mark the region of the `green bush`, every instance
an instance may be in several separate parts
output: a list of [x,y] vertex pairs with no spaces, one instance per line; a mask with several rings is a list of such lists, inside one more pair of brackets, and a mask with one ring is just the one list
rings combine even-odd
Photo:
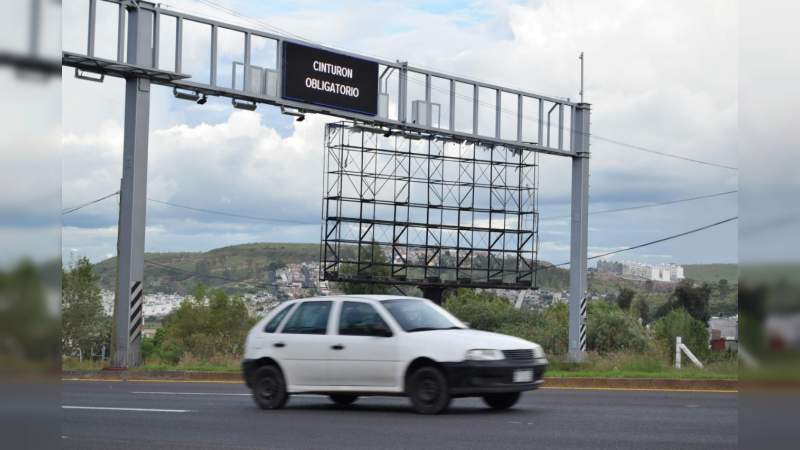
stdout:
[[449,312],[464,322],[468,323],[471,328],[488,331],[496,331],[503,326],[518,321],[521,311],[516,310],[508,301],[491,293],[474,291],[469,289],[460,289],[447,297],[444,306]]
[[684,309],[680,308],[672,311],[654,323],[653,328],[656,342],[658,343],[660,349],[668,355],[674,355],[675,341],[677,336],[681,336],[684,344],[698,357],[707,355],[709,351],[708,349],[709,335],[706,325],[702,322],[695,319],[688,313]]
[[467,289],[460,289],[453,294],[447,297],[444,305],[447,310],[464,322],[468,323],[471,328],[502,333],[518,337],[541,344],[547,354],[566,354],[568,339],[567,333],[568,311],[567,305],[561,303],[550,306],[543,311],[517,310],[506,300],[491,293],[474,291]]
[[185,299],[178,308],[165,319],[162,327],[158,329],[154,338],[143,341],[143,356],[148,361],[160,361],[166,363],[176,364],[188,356],[207,360],[219,356],[240,357],[243,350],[244,341],[247,333],[257,319],[250,315],[243,300],[238,297],[231,297],[219,290],[207,290],[204,286],[198,285],[192,298]]
[[610,304],[606,302],[590,302],[587,321],[587,343],[589,350],[604,353],[622,351],[642,352],[648,349],[648,338],[646,330],[642,327],[634,316],[622,310],[615,304]]
[[568,306],[564,303],[556,303],[545,309],[540,313],[526,312],[527,320],[517,322],[502,326],[497,331],[501,333],[519,337],[540,344],[548,355],[557,355],[566,354],[568,347],[568,335],[567,331],[568,321]]

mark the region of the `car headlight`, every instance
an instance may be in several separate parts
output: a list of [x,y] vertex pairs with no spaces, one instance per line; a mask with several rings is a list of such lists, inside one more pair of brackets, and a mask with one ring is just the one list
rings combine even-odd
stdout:
[[504,355],[501,351],[492,349],[474,349],[466,351],[465,360],[472,361],[487,361],[500,360],[504,359]]
[[535,359],[543,358],[545,357],[545,353],[540,345],[534,345],[533,350],[533,355]]

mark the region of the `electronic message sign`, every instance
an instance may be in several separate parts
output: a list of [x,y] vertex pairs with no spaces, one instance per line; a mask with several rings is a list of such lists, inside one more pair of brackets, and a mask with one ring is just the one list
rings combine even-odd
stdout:
[[370,115],[377,115],[378,73],[379,68],[377,63],[316,48],[283,41],[283,89],[282,96],[286,99]]

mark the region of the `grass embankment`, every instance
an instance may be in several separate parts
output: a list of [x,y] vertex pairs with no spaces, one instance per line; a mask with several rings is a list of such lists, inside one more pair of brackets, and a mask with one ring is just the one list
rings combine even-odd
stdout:
[[[703,369],[693,366],[687,359],[683,369],[675,369],[661,357],[646,355],[612,354],[603,356],[590,354],[585,362],[579,364],[567,362],[563,356],[550,356],[550,368],[546,374],[547,377],[558,378],[623,378],[654,379],[700,379],[704,380],[725,379],[738,379],[738,367],[736,359],[707,363]],[[172,364],[155,361],[147,361],[141,366],[130,370],[134,371],[186,371],[209,372],[240,372],[240,359],[220,359],[212,361],[184,361],[177,364]],[[101,371],[106,364],[97,361],[86,361],[80,362],[76,359],[68,358],[63,361],[63,370],[88,371]]]
[[736,359],[726,359],[705,363],[703,368],[699,368],[693,365],[688,359],[684,358],[682,370],[674,368],[666,358],[660,355],[648,355],[619,353],[605,355],[589,354],[585,362],[581,363],[571,363],[561,356],[550,357],[550,369],[547,373],[548,377],[568,378],[573,377],[624,378],[681,379],[738,379],[738,363]]

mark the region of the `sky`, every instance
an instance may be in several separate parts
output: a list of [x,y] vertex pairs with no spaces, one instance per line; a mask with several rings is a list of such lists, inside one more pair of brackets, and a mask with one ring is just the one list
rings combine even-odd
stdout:
[[[591,128],[590,211],[620,208],[735,190],[738,186],[738,171],[653,155],[608,140],[738,167],[739,69],[738,3],[727,1],[498,1],[423,1],[335,2],[318,1],[266,2],[213,0],[252,19],[246,20],[201,1],[170,0],[170,8],[269,31],[278,29],[331,46],[480,80],[550,96],[578,100],[578,53],[586,52],[586,101],[592,104]],[[197,251],[250,242],[319,242],[324,123],[339,119],[312,114],[300,123],[263,104],[254,112],[232,109],[229,100],[212,98],[204,106],[176,99],[165,87],[154,87],[151,95],[149,165],[147,195],[151,199],[247,215],[287,219],[307,225],[267,223],[184,210],[151,201],[147,212],[146,245],[147,252]],[[124,81],[108,76],[103,84],[76,80],[71,69],[64,68],[62,82],[62,202],[65,209],[117,191],[122,171]],[[736,194],[661,207],[589,216],[589,255],[612,251],[706,225],[739,214]],[[570,162],[566,157],[542,156],[540,170],[540,259],[558,263],[569,260],[569,225],[566,219],[547,219],[569,214]],[[65,262],[82,255],[96,262],[116,254],[117,202],[112,198],[63,217],[62,254]],[[618,260],[689,263],[737,262],[737,224],[733,222],[701,233],[614,256]],[[80,11],[75,0],[64,2],[64,50],[80,41]]]

